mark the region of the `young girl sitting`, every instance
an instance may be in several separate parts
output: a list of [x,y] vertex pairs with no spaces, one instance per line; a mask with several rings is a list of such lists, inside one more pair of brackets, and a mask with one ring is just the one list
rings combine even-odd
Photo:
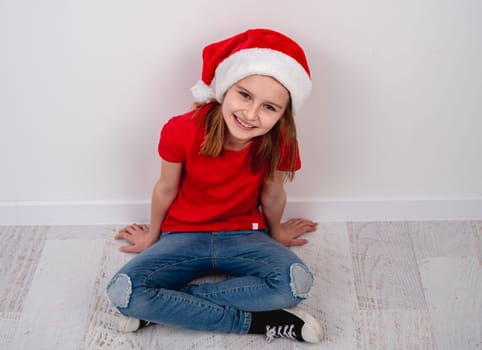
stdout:
[[[140,253],[124,266],[112,279],[106,290],[112,304],[122,313],[117,329],[123,332],[135,331],[153,322],[204,331],[263,334],[270,340],[278,336],[313,343],[321,342],[323,335],[322,328],[312,316],[295,306],[309,296],[313,283],[313,277],[307,266],[287,247],[307,243],[300,236],[317,228],[315,223],[305,219],[291,220],[282,224],[281,220],[286,201],[284,183],[301,167],[297,144],[294,116],[311,90],[310,72],[304,52],[298,44],[283,34],[268,29],[252,29],[204,47],[202,78],[191,91],[198,102],[194,111],[171,118],[162,129],[158,149],[162,161],[160,178],[155,185],[152,196],[150,226],[132,224],[122,229],[116,237],[131,243],[121,251]],[[214,273],[227,274],[230,278],[214,283],[193,284],[193,280]]]

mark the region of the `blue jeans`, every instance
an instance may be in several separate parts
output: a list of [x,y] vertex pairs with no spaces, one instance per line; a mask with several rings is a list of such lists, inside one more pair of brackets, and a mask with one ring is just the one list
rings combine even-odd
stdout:
[[[292,307],[308,297],[313,283],[313,276],[303,262],[291,251],[271,238],[265,231],[228,231],[222,232],[170,233],[163,234],[158,242],[128,262],[112,279],[107,288],[107,294],[113,305],[124,315],[157,323],[171,325],[195,330],[240,333],[247,333],[250,327],[252,311],[265,311]],[[213,283],[189,284],[192,280],[214,273],[219,273],[232,276],[226,280]]]

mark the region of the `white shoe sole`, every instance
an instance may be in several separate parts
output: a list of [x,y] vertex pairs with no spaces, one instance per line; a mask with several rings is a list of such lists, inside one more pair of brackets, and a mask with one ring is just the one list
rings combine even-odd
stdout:
[[140,326],[140,320],[132,317],[121,316],[118,321],[117,325],[117,329],[119,332],[126,333],[134,332],[138,330]]
[[308,313],[300,309],[286,309],[284,310],[295,315],[304,321],[304,324],[302,328],[301,335],[305,342],[314,343],[318,343],[322,341],[324,337],[324,332],[319,322],[312,316]]

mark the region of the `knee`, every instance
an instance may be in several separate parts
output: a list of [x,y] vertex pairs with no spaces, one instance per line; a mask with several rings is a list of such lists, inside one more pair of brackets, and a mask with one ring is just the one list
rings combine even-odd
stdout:
[[130,278],[127,274],[119,273],[113,277],[109,284],[108,284],[106,292],[109,299],[113,306],[117,308],[126,308],[129,306],[130,300],[132,293],[132,283]]
[[310,296],[313,285],[314,279],[312,274],[309,270],[304,264],[299,263],[295,263],[290,266],[290,283],[291,291],[294,297],[301,299],[305,299]]
[[272,296],[272,301],[276,307],[283,308],[290,308],[295,306],[310,296],[313,285],[314,279],[312,274],[304,264],[297,262],[289,266],[289,271],[286,273],[280,273],[280,271],[271,273],[266,280],[267,285],[271,288],[277,290],[276,294]]

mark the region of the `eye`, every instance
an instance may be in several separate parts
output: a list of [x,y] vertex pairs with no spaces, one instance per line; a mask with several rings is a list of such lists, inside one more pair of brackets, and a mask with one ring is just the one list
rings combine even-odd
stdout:
[[244,99],[249,99],[250,97],[250,95],[244,91],[240,90],[238,90],[239,95]]
[[275,112],[276,110],[277,109],[273,106],[269,104],[265,104],[264,107],[266,109],[270,111],[271,111]]

